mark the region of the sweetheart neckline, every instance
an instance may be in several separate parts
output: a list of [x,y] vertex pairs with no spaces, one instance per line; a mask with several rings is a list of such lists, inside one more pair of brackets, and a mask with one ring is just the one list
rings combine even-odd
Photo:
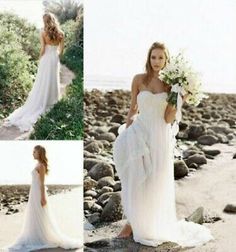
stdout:
[[143,90],[139,92],[138,95],[143,92],[147,92],[153,95],[158,95],[167,94],[167,92],[162,92],[154,93],[148,90]]

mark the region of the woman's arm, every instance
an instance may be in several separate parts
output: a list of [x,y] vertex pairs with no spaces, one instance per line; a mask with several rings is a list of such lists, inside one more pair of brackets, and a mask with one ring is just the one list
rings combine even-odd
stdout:
[[165,111],[164,118],[167,124],[168,123],[173,123],[174,119],[175,121],[175,117],[177,110],[177,109],[174,105],[170,104],[168,104]]
[[64,48],[64,35],[63,33],[62,38],[59,45],[59,55],[61,56],[63,54]]
[[45,187],[44,183],[45,177],[45,167],[42,165],[40,165],[37,170],[38,170],[40,179],[40,183],[41,199],[41,204],[43,208],[46,204],[47,204],[45,194]]
[[139,91],[138,87],[139,83],[139,78],[140,78],[137,74],[133,79],[132,83],[131,92],[131,103],[129,111],[127,116],[126,123],[126,128],[127,128],[132,124],[133,120],[130,118],[136,114],[138,110],[137,101],[137,96]]
[[41,46],[39,59],[40,58],[41,58],[45,52],[45,43],[44,34],[42,31],[40,34],[40,42]]
[[[176,106],[172,105],[173,104],[168,104],[165,111],[164,118],[167,124],[168,123],[172,123],[174,122],[177,110]],[[183,102],[182,106],[183,105],[187,98],[188,94],[187,94],[183,96]]]

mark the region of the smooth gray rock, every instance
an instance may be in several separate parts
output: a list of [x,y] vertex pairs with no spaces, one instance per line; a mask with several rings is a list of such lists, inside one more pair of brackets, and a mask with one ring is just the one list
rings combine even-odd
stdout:
[[199,125],[194,124],[190,125],[188,131],[188,135],[189,139],[195,140],[199,137],[203,135],[205,132],[205,127],[203,125]]
[[201,136],[197,139],[197,141],[198,143],[204,145],[212,145],[218,142],[218,138],[212,135],[203,135]]
[[174,162],[174,175],[175,179],[178,179],[183,177],[187,175],[188,173],[188,168],[184,161],[182,160],[178,160]]
[[224,209],[223,211],[227,213],[236,213],[236,205],[234,204],[227,204]]
[[94,166],[97,164],[102,163],[103,161],[96,158],[85,158],[84,161],[84,168],[88,171]]
[[85,150],[91,153],[99,153],[101,152],[99,144],[95,141],[93,142],[92,142],[85,146],[84,149]]
[[120,193],[116,192],[117,193],[113,193],[108,202],[105,206],[102,212],[101,216],[101,220],[104,221],[117,221],[122,219],[123,211],[121,204],[121,198]]
[[113,192],[113,188],[112,188],[108,186],[104,186],[100,191],[99,194],[101,195],[108,192]]
[[200,154],[195,154],[193,155],[188,157],[188,159],[186,161],[187,166],[191,165],[192,163],[196,163],[198,165],[202,165],[207,163],[207,160],[205,156]]
[[92,224],[96,223],[100,221],[100,213],[96,212],[92,214],[87,216],[87,218],[88,222]]
[[124,115],[120,114],[117,114],[113,116],[111,120],[111,122],[115,122],[121,124],[123,124],[125,121],[126,117]]
[[121,191],[121,182],[119,181],[118,180],[114,186],[114,191]]
[[98,183],[96,183],[98,182],[94,180],[89,177],[88,177],[84,179],[84,191],[91,190],[91,189],[96,187]]
[[209,149],[203,148],[202,151],[206,154],[213,156],[215,156],[221,153],[221,151],[216,149]]
[[114,186],[116,182],[114,180],[111,176],[106,176],[108,177],[104,177],[100,179],[99,180],[97,186],[98,189],[100,189],[105,186],[113,187]]
[[107,140],[109,142],[114,142],[115,138],[116,140],[116,135],[115,134],[111,132],[109,132],[101,134],[95,139],[100,140]]
[[98,195],[96,191],[92,190],[87,190],[86,192],[85,190],[84,196],[90,196],[94,198],[95,197]]
[[200,207],[196,209],[191,215],[186,218],[187,221],[191,221],[195,223],[202,224],[204,220],[204,208],[202,207]]
[[113,167],[109,164],[105,162],[100,162],[95,165],[89,170],[88,175],[89,176],[97,181],[101,178],[109,176],[113,178],[114,178],[114,174]]
[[98,197],[97,202],[102,205],[105,206],[106,202],[107,203],[109,199],[113,194],[113,192],[107,192]]

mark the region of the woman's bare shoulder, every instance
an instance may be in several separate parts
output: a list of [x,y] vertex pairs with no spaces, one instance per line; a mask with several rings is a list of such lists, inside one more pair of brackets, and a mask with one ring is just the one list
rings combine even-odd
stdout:
[[133,78],[133,87],[134,87],[139,90],[142,85],[143,85],[143,82],[145,75],[144,73],[138,73],[140,74],[136,74]]
[[41,28],[40,30],[40,34],[43,36],[45,36],[45,32],[44,28]]
[[142,84],[144,79],[145,75],[144,73],[141,73],[134,75],[133,80],[133,82],[137,84],[138,85]]
[[146,75],[145,73],[141,73],[134,75],[134,80],[138,81],[142,81],[143,79]]
[[45,165],[41,163],[39,163],[36,165],[36,169],[39,173],[41,171],[45,171]]

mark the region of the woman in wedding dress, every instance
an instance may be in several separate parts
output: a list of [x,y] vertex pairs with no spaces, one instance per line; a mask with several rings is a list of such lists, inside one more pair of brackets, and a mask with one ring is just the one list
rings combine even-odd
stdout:
[[[114,144],[114,148],[113,153],[115,165],[122,184],[122,189],[121,196],[124,213],[128,221],[118,236],[122,238],[128,237],[133,233],[134,240],[145,245],[156,247],[164,242],[170,241],[175,242],[184,247],[197,246],[205,243],[213,238],[209,230],[205,226],[184,220],[177,220],[176,216],[174,178],[174,143],[171,123],[175,120],[177,109],[166,101],[169,90],[168,86],[158,78],[159,72],[165,66],[169,59],[168,51],[164,44],[156,42],[149,49],[146,65],[146,73],[136,75],[133,80],[131,94],[131,106],[127,117],[126,128],[121,131]],[[183,99],[187,99],[186,95]]]
[[22,231],[15,243],[9,247],[3,250],[6,251],[26,252],[40,249],[49,248],[53,248],[60,247],[66,249],[71,249],[78,248],[82,247],[82,242],[78,240],[71,239],[61,233],[58,228],[56,224],[50,209],[49,201],[44,183],[45,176],[48,172],[48,163],[46,155],[46,151],[44,147],[38,145],[34,147],[33,156],[38,162],[36,166],[32,172],[32,182],[29,194],[29,198],[26,209],[24,222]]
[[17,109],[4,120],[4,126],[17,126],[21,132],[29,131],[40,116],[57,102],[59,98],[60,89],[59,84],[59,69],[60,65],[59,60],[59,55],[63,54],[64,40],[64,35],[56,19],[53,14],[49,13],[43,15],[44,29],[41,30],[40,39],[41,46],[40,55],[40,59],[37,73],[35,81],[26,101],[23,106]]

